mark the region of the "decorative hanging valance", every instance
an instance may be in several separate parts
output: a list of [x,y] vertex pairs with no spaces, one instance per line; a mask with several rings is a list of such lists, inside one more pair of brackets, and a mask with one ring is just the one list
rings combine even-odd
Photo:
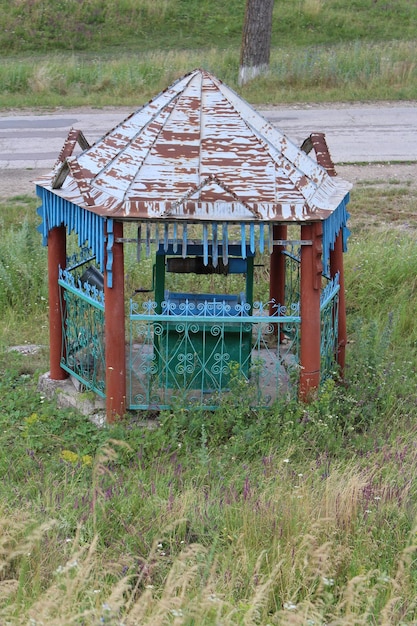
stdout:
[[[167,250],[170,244],[174,250],[180,246],[182,256],[186,258],[188,245],[195,243],[196,235],[203,248],[204,264],[212,263],[216,268],[220,255],[227,266],[230,246],[240,245],[242,259],[246,257],[248,249],[252,254],[267,252],[271,253],[274,245],[286,244],[281,241],[275,241],[273,237],[273,223],[232,224],[227,222],[193,223],[170,221],[166,218],[155,222],[147,221],[138,225],[137,245],[139,261],[143,248],[147,257],[151,254],[151,245]],[[50,191],[38,186],[37,193],[43,203],[37,212],[43,220],[38,229],[43,234],[43,244],[47,246],[48,232],[55,227],[65,224],[69,233],[73,231],[78,234],[78,244],[80,248],[87,244],[96,258],[97,265],[103,270],[105,264],[104,260],[106,255],[106,270],[108,274],[108,286],[112,287],[113,220],[96,214],[74,204]],[[323,263],[324,273],[328,274],[330,252],[334,247],[336,238],[341,229],[343,233],[343,248],[346,252],[349,233],[347,226],[349,194],[348,193],[336,209],[323,223]],[[310,245],[310,241],[297,241],[298,245]]]
[[[170,221],[166,220],[153,222],[149,221],[141,222],[138,226],[137,238],[124,241],[137,242],[137,257],[139,261],[143,254],[148,258],[151,254],[153,249],[168,252],[169,248],[175,254],[179,251],[182,257],[186,258],[188,254],[192,254],[191,247],[197,243],[202,245],[204,265],[208,266],[209,260],[213,267],[217,267],[218,260],[221,256],[224,265],[228,265],[228,257],[236,254],[236,246],[240,248],[240,256],[245,259],[249,250],[251,254],[267,252],[271,255],[274,245],[310,245],[312,241],[290,241],[274,240],[273,233],[274,223],[268,223],[232,224],[228,222],[193,223]],[[334,247],[335,239],[342,228],[344,250],[345,252],[348,234],[347,223],[349,215],[346,208],[349,200],[348,194],[335,211],[328,219],[323,222],[323,266],[326,274],[329,264],[330,252]]]
[[[104,266],[106,230],[112,234],[112,220],[93,213],[66,200],[44,188],[37,186],[37,194],[43,204],[36,210],[42,219],[42,223],[37,227],[43,238],[43,245],[47,245],[49,230],[62,225],[67,227],[68,233],[75,232],[78,236],[78,244],[80,248],[88,245],[95,257],[98,266],[103,270]],[[107,247],[107,261],[106,268],[110,275],[111,280],[113,238],[108,236]]]
[[330,251],[334,249],[334,245],[337,237],[342,228],[343,244],[343,251],[347,252],[347,240],[350,234],[347,224],[349,218],[349,214],[347,210],[347,205],[349,201],[349,194],[347,194],[343,200],[332,214],[327,219],[323,221],[323,251],[322,255],[323,270],[325,274],[329,274]]

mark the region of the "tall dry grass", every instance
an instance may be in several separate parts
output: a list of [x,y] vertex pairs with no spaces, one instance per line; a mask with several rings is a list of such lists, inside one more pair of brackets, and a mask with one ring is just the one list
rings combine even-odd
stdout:
[[[174,497],[171,511],[165,514],[165,526],[156,530],[151,548],[146,555],[132,555],[119,561],[113,559],[106,547],[104,522],[96,524],[96,534],[87,541],[81,527],[63,542],[58,520],[37,525],[4,509],[1,518],[0,616],[2,623],[56,626],[99,623],[150,626],[165,624],[279,625],[332,624],[358,626],[373,623],[383,626],[408,622],[416,617],[415,574],[416,529],[409,520],[409,532],[398,538],[392,560],[376,554],[385,550],[380,533],[396,506],[395,519],[409,518],[407,487],[394,498],[388,484],[381,483],[381,469],[369,467],[360,462],[306,466],[304,474],[293,467],[291,459],[271,458],[264,465],[264,482],[259,488],[249,480],[240,495],[230,493],[230,502],[219,502],[219,527],[209,543],[176,532],[191,522],[196,509],[209,512],[216,495],[190,486]],[[100,454],[93,474],[107,472],[114,455]],[[106,502],[98,497],[97,506],[105,508]],[[140,513],[133,524],[141,528]]]
[[2,85],[0,96],[0,107],[45,106],[70,106],[139,105],[149,100],[179,77],[200,66],[213,73],[233,88],[240,91],[243,97],[251,102],[264,104],[284,102],[292,102],[412,99],[417,97],[416,86],[417,68],[415,60],[415,42],[391,42],[372,45],[358,42],[326,46],[312,46],[300,48],[272,48],[270,69],[267,75],[249,83],[240,89],[237,84],[239,56],[238,49],[209,48],[190,50],[153,50],[113,54],[51,53],[43,55],[4,59],[0,67],[0,81]]

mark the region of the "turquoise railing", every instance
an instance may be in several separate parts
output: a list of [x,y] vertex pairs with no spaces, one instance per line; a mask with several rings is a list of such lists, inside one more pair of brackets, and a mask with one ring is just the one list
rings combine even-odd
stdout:
[[61,356],[61,367],[73,376],[87,389],[95,392],[102,397],[105,397],[105,355],[104,332],[104,296],[103,291],[91,286],[87,283],[83,283],[67,270],[60,270],[58,282],[63,292],[63,301],[65,309],[62,314],[63,326],[63,340]]
[[[278,398],[296,395],[298,391],[300,329],[300,315],[298,302],[284,307],[276,302],[255,302],[252,307],[244,302],[216,301],[210,300],[190,301],[180,302],[164,301],[159,309],[155,301],[149,300],[139,304],[131,300],[128,323],[127,378],[128,409],[166,409],[179,401],[184,406],[194,404],[209,408],[217,408],[225,394],[232,392],[236,381],[245,384],[252,406],[271,406]],[[102,291],[81,282],[73,272],[60,271],[59,284],[63,292],[63,338],[61,366],[85,387],[105,398],[104,295]],[[328,281],[321,294],[321,363],[322,381],[334,373],[337,344],[337,331],[339,282],[337,277]]]
[[236,379],[247,383],[249,395],[254,406],[268,406],[283,394],[292,394],[297,387],[294,383],[298,378],[298,354],[300,321],[297,304],[292,315],[286,315],[285,307],[278,307],[275,315],[269,316],[269,304],[254,303],[249,315],[247,304],[230,305],[227,301],[204,301],[200,303],[184,302],[181,311],[175,310],[170,302],[162,302],[162,314],[156,314],[157,303],[152,301],[143,302],[141,312],[138,304],[131,300],[130,321],[128,401],[130,409],[166,409],[178,400],[183,404],[196,404],[209,408],[218,406],[223,395],[230,392]]
[[321,319],[321,347],[320,351],[321,357],[321,364],[320,369],[322,381],[334,375],[337,367],[336,363],[336,359],[338,343],[338,321],[339,299],[339,292],[340,288],[339,281],[339,273],[334,278],[329,280],[323,289],[321,295],[320,307]]

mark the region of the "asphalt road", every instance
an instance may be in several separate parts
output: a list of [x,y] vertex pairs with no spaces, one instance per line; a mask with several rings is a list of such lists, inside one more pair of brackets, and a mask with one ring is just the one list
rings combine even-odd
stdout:
[[[335,163],[379,162],[384,161],[417,161],[417,102],[389,104],[339,105],[331,107],[315,106],[274,107],[260,112],[292,140],[299,144],[312,132],[324,132]],[[83,131],[91,144],[123,120],[135,108],[115,108],[111,109],[78,109],[36,114],[4,112],[0,116],[0,169],[49,169],[54,164],[70,128],[74,127]]]

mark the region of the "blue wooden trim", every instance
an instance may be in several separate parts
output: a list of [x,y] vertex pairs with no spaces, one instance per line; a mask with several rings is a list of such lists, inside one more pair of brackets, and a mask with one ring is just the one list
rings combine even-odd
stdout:
[[349,218],[349,214],[347,210],[347,205],[350,198],[348,193],[336,209],[323,223],[323,257],[322,255],[323,268],[324,274],[329,273],[330,251],[334,249],[335,242],[340,230],[342,230],[343,242],[343,251],[347,252],[347,242],[350,232],[347,227],[347,223]]
[[113,259],[113,255],[114,233],[113,228],[114,224],[112,219],[107,219],[107,244],[106,248],[107,252],[106,268],[107,276],[107,286],[112,289],[113,283],[112,269]]
[[246,258],[247,245],[246,244],[246,233],[245,224],[241,224],[241,254],[242,258]]
[[222,255],[223,263],[224,265],[228,265],[229,246],[228,239],[228,225],[227,223],[223,223],[222,228],[222,244],[220,247],[221,252],[219,253]]
[[264,225],[263,223],[259,225],[259,251],[262,255],[264,251]]
[[213,267],[217,268],[218,264],[218,256],[219,252],[218,241],[218,231],[217,224],[213,222],[212,229],[212,246],[213,252],[212,259]]
[[205,266],[209,265],[208,264],[208,256],[209,258],[208,249],[208,226],[207,224],[203,224],[203,261]]
[[183,226],[182,248],[182,258],[186,258],[187,254],[188,239],[187,228],[187,223],[184,223]]
[[250,234],[250,250],[252,254],[255,254],[256,247],[255,238],[255,228],[254,224],[250,224],[249,228]]
[[104,226],[107,219],[76,205],[44,188],[37,186],[36,188],[38,197],[42,200],[42,204],[37,210],[38,215],[42,218],[42,223],[38,226],[38,230],[42,235],[43,240],[42,243],[46,246],[48,242],[49,230],[63,225],[67,227],[68,233],[75,232],[78,236],[78,244],[80,248],[87,246],[92,252],[101,270],[104,268],[105,234]]

